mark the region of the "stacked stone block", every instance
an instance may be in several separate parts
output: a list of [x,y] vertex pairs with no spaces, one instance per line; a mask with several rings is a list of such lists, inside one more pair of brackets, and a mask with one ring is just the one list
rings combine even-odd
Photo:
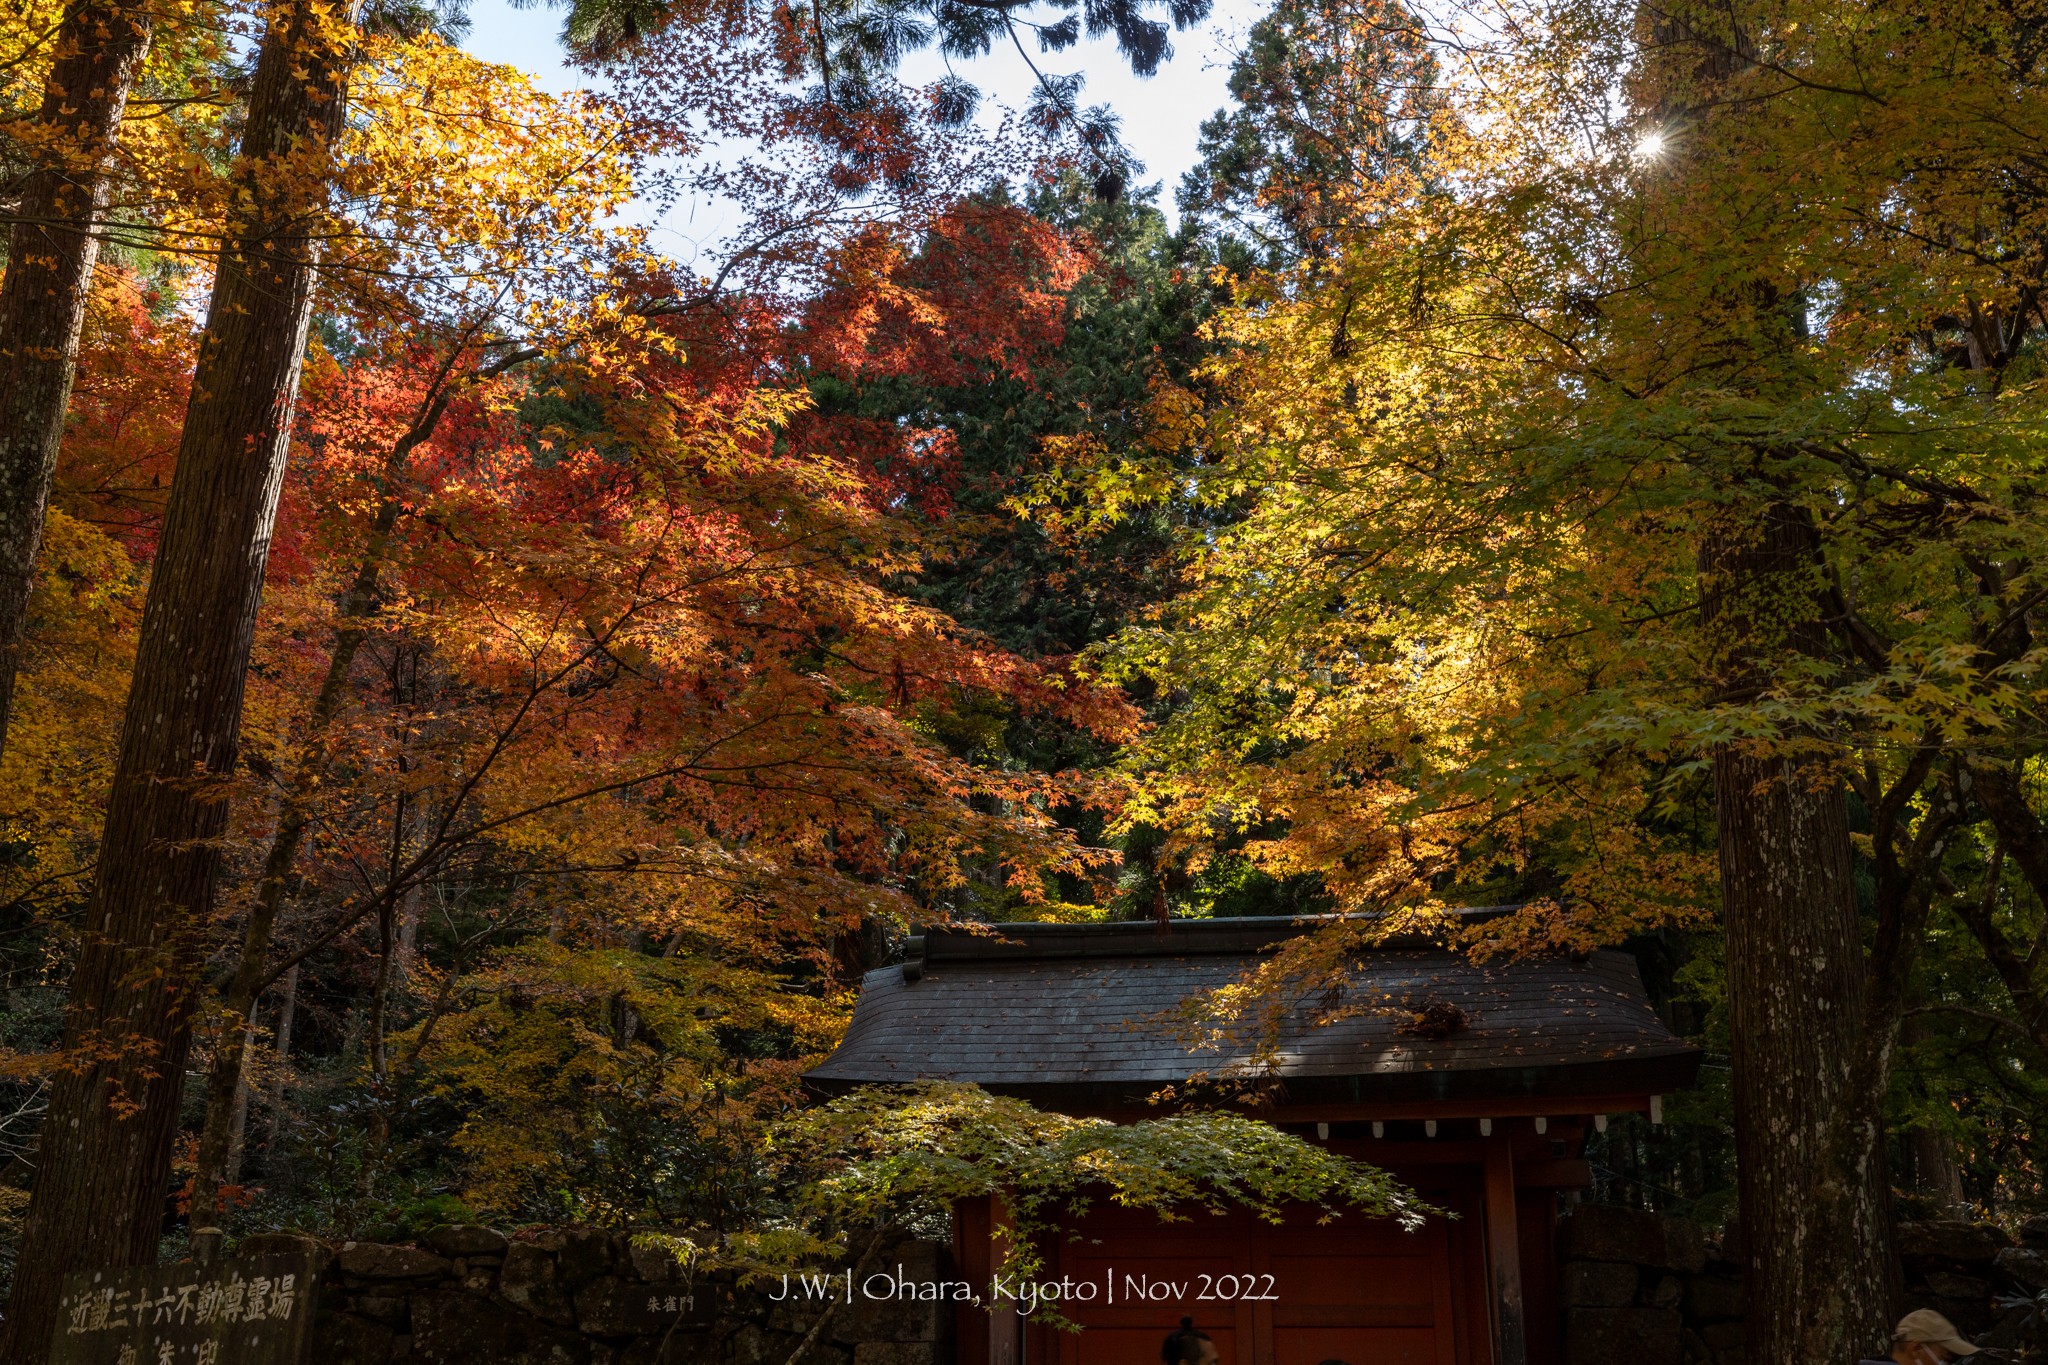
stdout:
[[2017,1360],[2031,1350],[2033,1360],[2048,1360],[2048,1217],[2038,1217],[2023,1225],[2017,1241],[1995,1226],[1948,1218],[1900,1225],[1898,1243],[1909,1308],[1932,1308],[1950,1318],[1974,1342]]
[[[1570,1365],[1675,1365],[1682,1360],[1697,1360],[1696,1350],[1707,1349],[1706,1362],[1722,1365],[1700,1336],[1698,1319],[1688,1322],[1687,1310],[1695,1299],[1718,1315],[1730,1306],[1722,1289],[1725,1277],[1708,1277],[1709,1245],[1700,1227],[1686,1220],[1611,1206],[1581,1204],[1560,1221],[1560,1299],[1565,1321],[1565,1360]],[[1735,1284],[1731,1318],[1740,1316],[1739,1286]],[[1720,1338],[1723,1319],[1716,1316],[1714,1336]]]
[[[1716,1241],[1685,1219],[1611,1206],[1579,1204],[1560,1219],[1560,1294],[1565,1323],[1565,1365],[1744,1365],[1744,1309],[1739,1232]],[[1932,1307],[2004,1362],[2048,1362],[2048,1216],[2025,1223],[2017,1241],[1995,1226],[1950,1219],[1901,1224],[1898,1231],[1904,1298],[1901,1310]]]
[[[737,1288],[728,1276],[686,1278],[672,1256],[634,1243],[628,1234],[585,1228],[526,1228],[508,1235],[481,1226],[436,1227],[409,1246],[350,1241],[333,1244],[281,1233],[251,1237],[235,1249],[238,1256],[312,1250],[326,1257],[312,1365],[943,1365],[950,1353],[951,1305],[860,1297],[837,1306],[799,1360],[794,1353],[826,1307],[800,1297],[773,1302],[774,1285]],[[932,1243],[909,1240],[875,1263],[912,1281],[945,1279],[946,1249]]]

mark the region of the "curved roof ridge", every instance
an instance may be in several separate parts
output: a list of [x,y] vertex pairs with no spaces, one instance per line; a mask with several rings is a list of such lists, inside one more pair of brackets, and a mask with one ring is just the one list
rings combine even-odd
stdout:
[[[906,975],[915,980],[919,963],[1082,957],[1168,956],[1176,954],[1255,951],[1339,922],[1367,924],[1391,917],[1383,911],[1333,914],[1097,922],[1024,921],[1008,922],[962,921],[913,929],[906,948]],[[1463,923],[1480,922],[1514,913],[1521,905],[1458,908],[1447,912]],[[1374,948],[1442,947],[1441,935],[1407,931],[1389,938]]]

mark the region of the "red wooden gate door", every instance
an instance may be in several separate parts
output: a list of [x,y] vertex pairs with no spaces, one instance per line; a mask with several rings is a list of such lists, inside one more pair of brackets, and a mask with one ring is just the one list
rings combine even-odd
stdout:
[[1253,1305],[1249,1299],[1224,1300],[1215,1296],[1216,1286],[1231,1288],[1252,1273],[1250,1229],[1244,1213],[1194,1215],[1188,1222],[1163,1223],[1151,1213],[1109,1206],[1096,1209],[1066,1230],[1080,1236],[1063,1244],[1058,1253],[1057,1274],[1094,1290],[1092,1297],[1060,1304],[1061,1313],[1083,1328],[1082,1332],[1034,1331],[1038,1343],[1051,1343],[1058,1365],[1159,1365],[1162,1342],[1185,1315],[1216,1341],[1220,1365],[1250,1365],[1255,1358]]
[[1264,1365],[1315,1365],[1330,1358],[1356,1365],[1456,1365],[1452,1312],[1451,1258],[1444,1221],[1433,1218],[1412,1234],[1388,1220],[1348,1218],[1323,1225],[1300,1218],[1280,1227],[1253,1221],[1253,1267],[1272,1275],[1276,1298],[1258,1307],[1258,1315],[1271,1321],[1260,1337],[1271,1337]]
[[1159,1365],[1162,1341],[1185,1314],[1216,1341],[1220,1365],[1315,1365],[1332,1358],[1353,1365],[1461,1365],[1454,1322],[1454,1250],[1443,1219],[1433,1218],[1411,1234],[1389,1220],[1347,1216],[1322,1225],[1307,1211],[1276,1226],[1241,1212],[1165,1224],[1149,1213],[1103,1206],[1070,1225],[1054,1273],[1093,1291],[1060,1307],[1081,1332],[1031,1331],[1026,1365]]

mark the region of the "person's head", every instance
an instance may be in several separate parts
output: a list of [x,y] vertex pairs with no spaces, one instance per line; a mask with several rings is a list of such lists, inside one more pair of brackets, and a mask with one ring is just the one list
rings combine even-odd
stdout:
[[1903,1317],[1892,1334],[1892,1359],[1900,1365],[1937,1365],[1975,1355],[1979,1348],[1965,1340],[1947,1318],[1930,1310],[1918,1310]]
[[1218,1354],[1212,1339],[1206,1333],[1195,1327],[1191,1317],[1182,1317],[1179,1329],[1169,1334],[1162,1345],[1161,1354],[1164,1365],[1216,1365]]

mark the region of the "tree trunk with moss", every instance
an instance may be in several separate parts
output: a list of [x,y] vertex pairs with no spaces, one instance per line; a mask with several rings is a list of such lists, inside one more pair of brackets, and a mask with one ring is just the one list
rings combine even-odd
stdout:
[[[1726,949],[1740,1212],[1745,1231],[1748,1359],[1852,1360],[1876,1345],[1892,1304],[1882,1149],[1855,1158],[1841,1134],[1876,1098],[1847,1093],[1862,1048],[1866,983],[1845,790],[1825,753],[1794,738],[1771,743],[1722,745],[1713,760]],[[1717,699],[1727,704],[1753,699],[1762,685],[1761,661],[1785,651],[1820,648],[1823,640],[1809,592],[1817,547],[1811,528],[1796,510],[1779,504],[1710,538],[1702,553],[1702,612],[1715,657]]]

